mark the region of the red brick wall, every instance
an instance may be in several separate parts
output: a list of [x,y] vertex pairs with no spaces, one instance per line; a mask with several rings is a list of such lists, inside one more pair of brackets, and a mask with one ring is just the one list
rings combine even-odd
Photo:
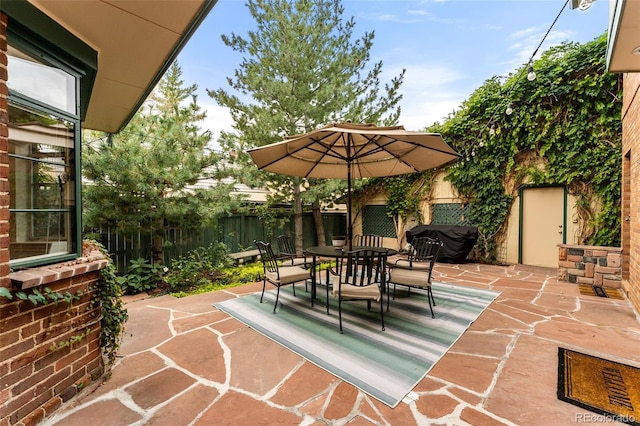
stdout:
[[622,278],[628,282],[629,277],[630,257],[630,235],[631,213],[631,177],[630,179],[631,163],[630,152],[626,152],[622,157],[622,191],[621,212],[622,216],[621,227],[622,268]]
[[[101,376],[103,369],[99,340],[100,334],[100,305],[92,302],[95,284],[106,262],[105,258],[83,258],[65,265],[51,265],[41,270],[28,270],[22,273],[10,274],[9,259],[9,190],[8,137],[7,38],[7,17],[0,12],[0,287],[12,288],[12,278],[15,285],[24,285],[27,295],[35,288],[44,291],[44,285],[54,291],[82,295],[70,304],[64,302],[33,305],[30,301],[14,301],[0,296],[0,426],[18,424],[32,425],[37,423],[86,385]],[[31,277],[35,284],[18,281],[20,274],[29,276],[28,272],[35,272]]]
[[64,302],[33,305],[31,301],[16,301],[8,303],[5,298],[0,305],[0,371],[2,383],[0,411],[2,415],[0,425],[22,423],[34,424],[41,420],[63,402],[75,395],[81,388],[102,375],[103,369],[99,344],[100,330],[100,305],[92,301],[95,296],[95,284],[100,274],[99,270],[47,284],[52,291],[65,292],[82,296],[70,303]]
[[[624,286],[630,299],[636,308],[640,310],[640,249],[640,73],[624,73],[623,86],[622,132],[623,189],[622,200],[623,214],[622,236],[627,239],[623,241],[623,251],[625,255],[623,262],[623,276],[626,280]],[[624,220],[628,217],[628,221]]]

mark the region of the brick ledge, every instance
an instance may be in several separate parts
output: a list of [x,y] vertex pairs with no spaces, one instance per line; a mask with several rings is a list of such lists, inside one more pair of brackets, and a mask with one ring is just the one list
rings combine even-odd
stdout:
[[69,278],[94,271],[98,271],[105,268],[108,264],[109,260],[102,252],[95,250],[70,262],[66,262],[18,271],[10,274],[13,291],[17,291],[35,287]]

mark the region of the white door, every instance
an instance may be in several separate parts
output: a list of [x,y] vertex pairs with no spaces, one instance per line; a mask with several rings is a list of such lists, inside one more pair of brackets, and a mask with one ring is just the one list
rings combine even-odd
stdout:
[[561,187],[540,187],[538,188],[526,188],[522,190],[522,215],[521,219],[522,225],[521,242],[522,251],[521,264],[549,267],[558,267],[558,244],[564,243],[565,205],[565,189]]

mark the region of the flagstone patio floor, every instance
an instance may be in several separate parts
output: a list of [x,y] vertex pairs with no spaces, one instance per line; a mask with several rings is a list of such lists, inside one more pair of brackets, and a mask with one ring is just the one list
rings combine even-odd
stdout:
[[213,303],[261,290],[260,283],[179,299],[166,295],[152,298],[126,297],[126,305],[130,317],[118,359],[109,380],[89,386],[42,423],[49,425],[297,425],[529,425],[622,424],[557,399],[558,347],[563,347],[640,367],[640,317],[628,301],[580,294],[577,284],[557,281],[556,269],[511,266],[437,264],[434,280],[501,291],[500,295],[402,402],[393,410],[213,307]]

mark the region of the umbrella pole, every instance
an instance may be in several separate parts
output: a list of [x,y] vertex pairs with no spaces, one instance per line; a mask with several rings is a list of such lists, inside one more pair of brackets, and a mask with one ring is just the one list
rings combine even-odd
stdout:
[[348,188],[348,195],[347,218],[348,224],[347,229],[347,248],[350,252],[352,249],[352,205],[351,182],[351,164],[349,161],[348,166],[347,176]]

